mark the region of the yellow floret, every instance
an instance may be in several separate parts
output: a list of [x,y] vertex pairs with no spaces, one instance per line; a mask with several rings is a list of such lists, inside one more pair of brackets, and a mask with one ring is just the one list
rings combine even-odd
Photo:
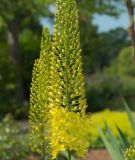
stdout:
[[125,160],[135,160],[135,146],[132,146],[126,150],[125,153]]
[[84,155],[86,153],[87,149],[89,146],[89,141],[88,141],[91,130],[90,131],[91,120],[89,116],[83,115],[81,113],[77,113],[69,111],[65,108],[54,108],[50,110],[51,116],[49,123],[50,123],[49,126],[51,126],[50,133],[49,132],[50,145],[52,152],[52,157],[55,158],[60,151],[66,150],[75,151],[80,157]]

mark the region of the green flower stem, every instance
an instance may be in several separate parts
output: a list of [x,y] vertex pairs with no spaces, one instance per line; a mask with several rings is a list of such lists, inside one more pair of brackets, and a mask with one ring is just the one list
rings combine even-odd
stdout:
[[45,143],[43,141],[43,160],[46,160],[45,153],[46,155],[45,147]]
[[67,160],[71,160],[71,152],[69,148],[69,146],[67,150],[68,152],[68,157],[69,159]]
[[43,158],[41,159],[46,160],[45,153],[45,151],[43,151]]

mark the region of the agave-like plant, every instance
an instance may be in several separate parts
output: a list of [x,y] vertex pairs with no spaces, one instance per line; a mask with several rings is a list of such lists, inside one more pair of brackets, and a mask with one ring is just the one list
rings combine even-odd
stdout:
[[[126,158],[126,160],[135,160],[131,157],[133,157],[133,153],[134,153],[133,147],[130,148],[130,143],[128,139],[122,130],[116,125],[116,127],[119,133],[119,135],[118,139],[114,136],[110,128],[106,122],[105,123],[106,133],[104,133],[102,129],[101,129],[98,125],[97,128],[102,139],[108,151],[109,152],[112,159],[113,160],[125,160],[125,156]],[[127,113],[128,118],[130,122],[133,131],[135,134],[135,117],[134,117],[132,112],[128,106],[128,105],[124,99],[123,100],[124,106]],[[119,143],[118,141],[119,138]],[[107,137],[106,135],[107,133]],[[126,153],[125,151],[126,149]]]

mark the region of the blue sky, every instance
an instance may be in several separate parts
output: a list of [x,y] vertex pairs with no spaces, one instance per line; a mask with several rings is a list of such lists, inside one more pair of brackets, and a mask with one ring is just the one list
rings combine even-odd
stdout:
[[110,29],[114,29],[118,27],[122,27],[126,29],[128,28],[129,24],[129,18],[127,14],[125,13],[123,13],[120,17],[116,18],[104,15],[95,15],[93,19],[93,23],[97,25],[99,28],[99,32],[104,32],[110,30]]
[[[97,27],[98,26],[99,33],[100,32],[105,32],[110,30],[113,29],[120,27],[127,29],[129,25],[129,18],[127,12],[123,12],[123,14],[117,18],[105,15],[101,15],[95,14],[93,18],[93,25],[94,23]],[[51,23],[50,22],[49,18],[45,18],[41,20],[41,24],[45,26],[49,27],[51,32],[53,31],[53,27]],[[56,9],[55,6],[51,5],[50,4],[50,8],[51,12],[55,13]]]

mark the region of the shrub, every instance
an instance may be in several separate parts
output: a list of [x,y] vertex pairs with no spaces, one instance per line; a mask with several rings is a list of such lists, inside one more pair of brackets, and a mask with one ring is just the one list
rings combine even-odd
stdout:
[[132,109],[135,109],[134,107],[135,99],[135,77],[134,79],[135,71],[135,66],[133,62],[132,63],[131,49],[129,48],[123,48],[116,59],[112,61],[112,64],[101,72],[94,74],[89,80],[88,78],[87,88],[88,106],[89,106],[88,110],[91,111],[98,111],[102,110],[106,108],[115,109],[122,109],[122,102],[120,98],[120,95],[124,96],[128,101],[128,102]]
[[11,115],[7,115],[0,124],[0,159],[3,160],[11,160],[15,159],[24,160],[28,154],[28,142],[27,144],[28,139],[28,135],[22,134],[20,132],[19,126],[17,124],[14,120],[12,116]]
[[95,75],[88,81],[87,86],[87,92],[88,106],[87,111],[93,112],[98,111],[104,110],[106,108],[111,108],[109,109],[115,108],[122,105],[119,99],[120,93],[121,82],[120,81],[117,77],[110,77],[104,74],[97,73],[96,75]]
[[[129,147],[130,143],[129,145],[129,142],[127,138],[127,135],[122,131],[118,125],[116,125],[118,133],[119,133],[118,137],[120,140],[120,142],[118,142],[112,131],[109,126],[110,125],[105,122],[104,125],[105,123],[106,130],[106,134],[103,131],[98,125],[97,128],[102,139],[111,156],[113,160],[124,160],[124,153],[125,149]],[[132,129],[132,133],[133,131],[135,135],[135,118],[133,114],[129,108],[126,102],[124,101],[126,100],[123,100],[125,109],[127,113],[128,118]],[[135,154],[134,149],[133,150],[131,149],[129,153],[132,153],[130,154],[127,153],[126,158],[130,160],[132,160],[133,159]],[[125,120],[124,123],[126,122]],[[127,127],[126,129],[128,129]],[[107,134],[107,136],[105,135]]]
[[[103,110],[105,111],[95,113],[92,115],[92,119],[94,124],[94,126],[99,125],[100,127],[103,131],[106,136],[107,136],[107,133],[106,128],[104,122],[106,122],[109,126],[112,132],[119,142],[120,142],[119,136],[119,132],[117,128],[118,127],[120,128],[127,137],[130,143],[131,144],[135,144],[135,140],[134,131],[133,133],[132,128],[128,119],[127,113],[123,111],[124,112],[113,111],[107,110]],[[95,127],[94,127],[92,128],[91,128],[90,145],[90,147],[95,148],[100,148],[105,147],[105,146],[102,141],[100,135]]]

